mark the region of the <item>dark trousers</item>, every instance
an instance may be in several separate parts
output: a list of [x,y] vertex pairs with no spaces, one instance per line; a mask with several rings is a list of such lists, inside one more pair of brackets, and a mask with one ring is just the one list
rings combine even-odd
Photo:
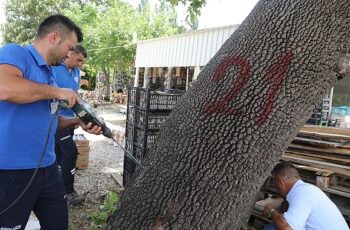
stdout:
[[[29,218],[31,211],[33,211],[39,220],[42,230],[64,230],[68,229],[68,212],[63,183],[62,178],[58,170],[57,163],[44,168],[39,168],[37,173],[32,183],[19,201],[4,213],[0,215],[0,229],[24,229]],[[22,192],[27,185],[35,170],[31,169],[29,170],[0,170],[0,212],[9,206]]]
[[63,129],[56,132],[55,152],[57,157],[57,161],[61,169],[61,173],[63,178],[66,194],[71,194],[74,190],[74,179],[76,167],[77,155],[77,148],[73,140],[74,130],[72,129]]

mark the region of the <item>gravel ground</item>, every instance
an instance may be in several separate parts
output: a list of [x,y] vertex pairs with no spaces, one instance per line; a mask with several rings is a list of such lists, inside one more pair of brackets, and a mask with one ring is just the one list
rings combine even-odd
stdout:
[[[84,194],[86,200],[83,204],[75,206],[69,206],[69,220],[71,229],[96,229],[96,227],[92,224],[91,215],[94,211],[98,211],[101,204],[109,191],[119,192],[121,187],[120,187],[111,176],[112,173],[120,173],[123,169],[123,151],[110,140],[102,136],[97,136],[88,134],[83,131],[78,129],[75,133],[83,133],[90,142],[89,167],[84,170],[78,170],[75,179],[75,188],[78,193]],[[125,110],[125,106],[115,105],[108,105],[100,106],[96,109],[100,116],[104,118],[108,126],[112,129],[121,132],[125,132],[125,114],[119,112]]]

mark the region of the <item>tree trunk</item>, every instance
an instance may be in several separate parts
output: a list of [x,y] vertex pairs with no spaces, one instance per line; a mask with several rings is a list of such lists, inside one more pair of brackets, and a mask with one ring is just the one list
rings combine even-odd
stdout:
[[[111,71],[109,69],[105,68],[103,68],[103,71],[105,75],[105,87],[106,93],[105,91],[106,95],[105,93],[106,96],[105,97],[109,99],[110,99],[110,75]],[[105,98],[104,99],[105,101]]]
[[350,45],[349,0],[261,0],[247,18],[222,47],[201,72],[193,87],[183,96],[159,133],[156,147],[152,149],[143,163],[146,169],[141,170],[133,185],[126,189],[118,209],[110,219],[108,229],[239,229],[245,226],[250,215],[256,195],[274,165],[280,158],[287,146],[310,115],[313,107],[330,89],[340,75],[346,74],[348,61],[346,57]]

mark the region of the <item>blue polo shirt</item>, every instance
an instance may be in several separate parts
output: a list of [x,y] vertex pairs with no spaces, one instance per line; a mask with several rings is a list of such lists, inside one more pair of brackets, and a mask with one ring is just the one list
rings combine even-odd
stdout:
[[[24,104],[18,104],[2,101],[0,101],[0,169],[31,169],[36,168],[44,147],[45,142],[49,127],[50,122],[53,116],[51,113],[50,100],[42,100],[36,102]],[[56,86],[56,81],[54,73],[41,56],[32,45],[24,47],[14,44],[9,44],[0,48],[0,64],[9,64],[19,69],[25,78],[34,82]],[[49,166],[55,162],[54,143],[54,137],[57,126],[57,118],[55,118],[50,134],[47,148],[42,162],[41,167]]]
[[[66,64],[64,63],[63,63],[59,66],[53,66],[52,68],[56,75],[56,78],[58,87],[63,88],[69,88],[77,92],[79,88],[80,84],[80,72],[79,68],[75,68],[70,72]],[[67,110],[60,110],[58,114],[64,116],[69,117],[74,117],[75,115],[73,111],[69,109]]]

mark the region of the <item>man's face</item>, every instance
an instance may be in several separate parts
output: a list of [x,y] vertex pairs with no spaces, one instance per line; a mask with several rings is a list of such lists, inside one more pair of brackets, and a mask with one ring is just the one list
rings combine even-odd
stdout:
[[69,36],[65,38],[61,36],[60,35],[53,47],[50,51],[50,59],[51,65],[60,65],[62,62],[67,56],[70,51],[74,50],[75,47],[77,43],[77,37],[75,33],[73,31]]
[[83,54],[81,53],[75,53],[74,51],[70,51],[67,57],[64,62],[68,67],[69,69],[80,68],[81,68],[85,61],[85,58]]
[[277,176],[277,177],[275,176],[273,180],[278,192],[281,197],[286,197],[286,196],[288,193],[285,180],[281,177]]

